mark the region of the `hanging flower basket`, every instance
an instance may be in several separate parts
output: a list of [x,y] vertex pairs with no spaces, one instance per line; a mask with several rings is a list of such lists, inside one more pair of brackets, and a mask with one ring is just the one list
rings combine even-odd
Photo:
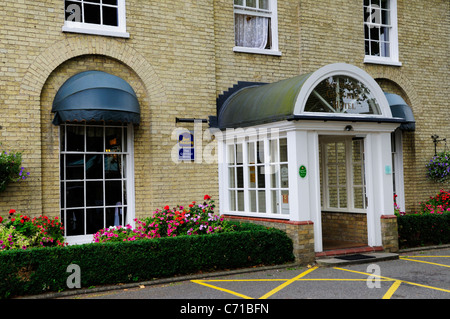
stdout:
[[25,169],[22,165],[22,152],[7,151],[3,150],[0,153],[0,192],[4,191],[9,183],[21,181],[26,179],[30,174],[29,172],[25,172]]
[[428,170],[427,174],[428,178],[436,182],[442,183],[446,183],[450,182],[450,152],[445,151],[440,153],[439,153],[431,159],[429,163],[426,166]]

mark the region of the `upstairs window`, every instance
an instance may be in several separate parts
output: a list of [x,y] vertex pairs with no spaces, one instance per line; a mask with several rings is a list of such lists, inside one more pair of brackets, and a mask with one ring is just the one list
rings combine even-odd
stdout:
[[129,35],[126,31],[125,12],[125,0],[74,0],[68,1],[64,1],[65,19],[63,31],[68,32],[82,33],[123,37],[129,37]]
[[397,14],[397,5],[396,0],[364,0],[364,21],[365,55],[365,62],[374,63],[389,64],[400,65],[398,57]]
[[241,52],[280,55],[278,51],[277,10],[277,0],[234,0],[235,37],[235,44],[234,51]]

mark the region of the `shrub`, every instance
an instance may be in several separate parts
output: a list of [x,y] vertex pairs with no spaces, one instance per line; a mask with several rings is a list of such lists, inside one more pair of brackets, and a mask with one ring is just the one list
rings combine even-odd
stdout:
[[63,247],[52,247],[44,249],[11,250],[0,253],[0,298],[54,291],[67,290],[67,267],[72,264],[77,264],[80,268],[81,287],[88,287],[96,285],[113,284],[141,281],[213,270],[230,269],[260,265],[280,264],[294,260],[292,240],[283,231],[258,225],[233,223],[235,231],[194,236],[184,235],[132,241],[96,243]]
[[399,244],[400,248],[424,246],[425,245],[433,245],[446,244],[450,243],[450,211],[442,214],[408,214],[397,217],[399,238]]

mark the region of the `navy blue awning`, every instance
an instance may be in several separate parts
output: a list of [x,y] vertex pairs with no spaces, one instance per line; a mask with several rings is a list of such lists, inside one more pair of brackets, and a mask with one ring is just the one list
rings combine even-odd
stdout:
[[133,123],[138,124],[140,121],[140,106],[136,94],[130,85],[125,81],[119,77],[100,71],[85,71],[73,76],[64,83],[58,91],[53,102],[52,110],[55,114],[53,124],[57,125],[69,121],[94,121],[117,122]]
[[415,131],[415,119],[411,107],[405,102],[403,98],[396,94],[389,93],[385,93],[385,95],[389,104],[393,117],[404,119],[400,127],[401,130],[410,131]]

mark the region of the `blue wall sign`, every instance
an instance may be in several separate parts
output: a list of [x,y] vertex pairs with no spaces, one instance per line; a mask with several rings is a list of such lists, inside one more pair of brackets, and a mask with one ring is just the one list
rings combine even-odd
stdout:
[[179,134],[178,142],[179,146],[179,160],[193,160],[195,159],[194,150],[194,136],[193,132],[186,132]]

